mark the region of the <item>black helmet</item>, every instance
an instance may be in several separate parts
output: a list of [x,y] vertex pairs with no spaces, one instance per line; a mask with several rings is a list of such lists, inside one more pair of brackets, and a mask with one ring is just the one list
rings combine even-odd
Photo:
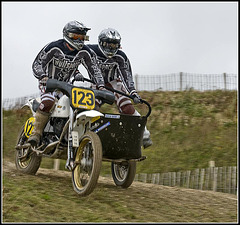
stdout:
[[85,40],[89,40],[89,36],[86,35],[87,31],[91,29],[92,28],[87,28],[84,24],[77,21],[70,21],[64,26],[63,31],[63,38],[73,47],[78,50],[79,50],[84,46],[84,42]]
[[106,29],[105,29],[99,34],[98,39],[99,46],[104,55],[109,58],[113,57],[119,49],[120,47],[121,37],[117,30],[110,28]]

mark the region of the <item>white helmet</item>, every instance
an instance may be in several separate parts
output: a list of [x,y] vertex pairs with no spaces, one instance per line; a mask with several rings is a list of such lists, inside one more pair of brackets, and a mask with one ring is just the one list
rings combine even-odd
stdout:
[[107,28],[109,29],[105,29],[102,31],[101,32],[98,37],[98,43],[101,50],[105,56],[109,58],[113,57],[120,48],[121,37],[118,31],[112,28]]

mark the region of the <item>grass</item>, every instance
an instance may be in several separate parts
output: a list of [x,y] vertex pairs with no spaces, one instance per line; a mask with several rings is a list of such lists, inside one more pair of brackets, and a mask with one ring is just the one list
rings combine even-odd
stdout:
[[[153,144],[151,147],[142,150],[142,154],[147,156],[147,159],[137,164],[137,173],[151,173],[175,171],[182,171],[208,167],[209,161],[215,161],[215,165],[219,167],[224,166],[237,166],[237,91],[222,91],[218,90],[201,92],[190,90],[181,92],[140,92],[141,97],[149,102],[152,107],[152,113],[148,119],[147,126],[151,133]],[[27,111],[19,110],[13,111],[3,111],[3,153],[5,158],[9,158],[12,162],[14,159],[14,148],[17,134],[22,125],[31,114]],[[101,108],[102,112],[118,113],[116,106],[105,105]],[[135,105],[137,110],[143,115],[147,114],[147,107],[143,104]],[[53,166],[53,160],[44,158],[42,163],[42,167],[49,168]],[[102,170],[102,174],[110,173],[110,162],[103,162]],[[64,170],[65,161],[61,160],[60,168]]]
[[[28,111],[18,110],[2,111],[3,139],[2,143],[4,168],[3,175],[3,222],[100,222],[104,223],[111,222],[191,222],[237,222],[237,196],[229,194],[207,191],[203,191],[134,182],[127,190],[115,186],[112,180],[101,177],[95,190],[89,197],[80,198],[73,190],[71,179],[71,173],[64,171],[65,160],[61,160],[61,171],[55,171],[44,169],[53,167],[53,160],[44,158],[36,176],[24,175],[17,172],[14,165],[14,154],[17,135],[21,127],[31,115]],[[143,150],[142,154],[147,156],[146,160],[137,163],[137,173],[149,173],[177,171],[182,171],[208,167],[208,162],[214,160],[216,166],[237,166],[237,91],[215,91],[199,92],[191,90],[182,92],[140,92],[141,97],[149,102],[152,107],[152,113],[148,119],[147,126],[151,133],[151,137],[154,144],[149,148]],[[103,162],[101,175],[110,174],[110,162]],[[116,107],[104,105],[102,111],[113,113],[117,113]],[[136,105],[137,110],[144,116],[147,112],[146,105]]]
[[4,169],[3,183],[4,187],[3,192],[3,222],[26,222],[36,222],[40,223],[49,222],[95,222],[107,223],[110,222],[176,222],[237,222],[237,199],[236,195],[206,191],[200,191],[174,187],[169,187],[158,185],[146,184],[135,182],[127,189],[124,189],[114,186],[113,181],[106,178],[100,178],[97,186],[92,194],[86,197],[79,198],[77,194],[73,191],[70,174],[64,171],[53,171],[45,169],[39,169],[36,176],[18,174],[13,165],[8,166]]

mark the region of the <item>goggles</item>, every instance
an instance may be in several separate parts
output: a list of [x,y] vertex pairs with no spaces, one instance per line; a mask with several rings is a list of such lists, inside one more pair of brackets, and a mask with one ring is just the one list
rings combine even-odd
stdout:
[[120,44],[118,43],[111,43],[103,42],[103,47],[106,48],[113,50],[116,50],[120,48]]
[[68,33],[68,37],[74,40],[76,40],[81,39],[79,40],[85,41],[83,40],[89,41],[89,36],[81,34],[72,33]]

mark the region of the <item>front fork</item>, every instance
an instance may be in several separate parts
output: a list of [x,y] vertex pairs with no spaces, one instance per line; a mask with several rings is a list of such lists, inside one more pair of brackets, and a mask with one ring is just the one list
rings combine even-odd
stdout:
[[73,170],[74,166],[74,160],[73,143],[72,134],[74,118],[74,112],[72,108],[70,107],[69,127],[68,140],[68,155],[67,153],[68,157],[67,160],[65,167],[66,169]]

